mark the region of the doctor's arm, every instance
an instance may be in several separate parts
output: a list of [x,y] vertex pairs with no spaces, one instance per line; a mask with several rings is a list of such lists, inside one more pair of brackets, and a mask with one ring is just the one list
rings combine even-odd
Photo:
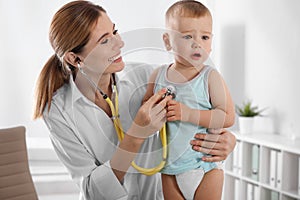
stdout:
[[132,161],[139,150],[144,140],[150,135],[159,130],[165,121],[165,106],[167,99],[163,101],[159,101],[164,91],[160,91],[148,100],[139,110],[133,124],[125,135],[123,141],[121,141],[111,159],[103,163],[101,163],[89,149],[83,143],[76,133],[77,129],[75,124],[66,119],[68,118],[59,107],[52,103],[50,112],[44,115],[44,120],[50,132],[50,137],[55,150],[59,158],[66,167],[84,195],[90,199],[118,199],[124,197],[127,199],[128,193],[123,184],[123,179]]
[[103,163],[101,163],[89,149],[85,145],[81,140],[76,133],[77,132],[76,125],[69,121],[65,120],[67,118],[57,105],[52,103],[50,111],[48,114],[44,114],[43,118],[50,132],[50,138],[54,148],[60,160],[66,167],[71,175],[72,178],[76,183],[86,198],[91,199],[118,199],[123,197],[127,198],[128,193],[122,184],[115,175],[115,174],[110,165],[110,159]]
[[85,146],[76,135],[76,129],[67,123],[58,109],[52,103],[50,115],[44,115],[44,120],[50,131],[50,137],[54,148],[60,160],[66,167],[70,173],[72,178],[80,188],[85,197],[89,197],[89,199],[117,199],[121,197],[127,197],[127,192],[115,175],[110,166],[110,162],[100,163],[96,158]]

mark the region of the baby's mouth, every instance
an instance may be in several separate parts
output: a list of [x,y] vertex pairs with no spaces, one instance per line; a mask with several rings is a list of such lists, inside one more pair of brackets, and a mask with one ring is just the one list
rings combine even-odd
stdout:
[[195,57],[199,57],[200,59],[201,55],[200,53],[194,53],[193,56]]

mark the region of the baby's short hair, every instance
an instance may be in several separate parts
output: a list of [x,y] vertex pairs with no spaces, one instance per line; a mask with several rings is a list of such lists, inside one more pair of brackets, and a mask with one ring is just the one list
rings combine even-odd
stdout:
[[175,3],[170,7],[168,9],[165,15],[166,24],[168,24],[168,22],[170,19],[170,18],[179,16],[180,17],[187,17],[196,18],[206,16],[206,15],[211,16],[211,14],[208,8],[201,3],[197,1],[193,0],[180,0]]

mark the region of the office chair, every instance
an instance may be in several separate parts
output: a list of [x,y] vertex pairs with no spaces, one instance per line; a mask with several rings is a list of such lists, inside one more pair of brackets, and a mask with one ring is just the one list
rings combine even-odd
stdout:
[[0,200],[36,200],[38,199],[37,195],[30,172],[29,168],[27,152],[25,136],[25,127],[21,126],[4,129],[0,129]]

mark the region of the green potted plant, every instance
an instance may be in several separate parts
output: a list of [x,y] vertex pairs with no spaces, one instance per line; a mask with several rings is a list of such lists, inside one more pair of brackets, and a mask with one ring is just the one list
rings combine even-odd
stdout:
[[253,106],[251,101],[247,100],[249,101],[244,102],[241,106],[236,105],[236,111],[239,117],[238,119],[239,121],[239,129],[241,134],[248,134],[252,132],[253,131],[254,117],[257,116],[261,116],[264,109],[259,109],[259,107],[257,106]]

